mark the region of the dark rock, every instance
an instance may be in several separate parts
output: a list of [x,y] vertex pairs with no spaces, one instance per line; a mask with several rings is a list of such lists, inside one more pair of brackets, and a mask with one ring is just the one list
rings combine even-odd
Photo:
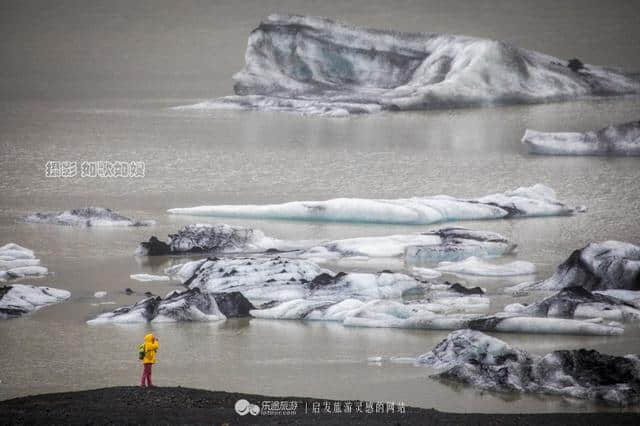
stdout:
[[584,69],[584,65],[579,59],[575,58],[574,58],[568,61],[567,67],[572,70],[572,71],[577,72],[583,69]]
[[451,285],[449,289],[452,291],[458,292],[458,293],[466,295],[479,295],[484,294],[484,292],[481,288],[477,286],[472,288],[469,288],[465,287],[458,283],[455,283]]

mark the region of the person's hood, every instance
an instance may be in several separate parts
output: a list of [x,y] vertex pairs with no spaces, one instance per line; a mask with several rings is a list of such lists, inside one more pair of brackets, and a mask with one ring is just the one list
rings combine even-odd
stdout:
[[145,335],[144,339],[145,343],[152,343],[153,339],[154,339],[154,335],[152,333],[148,333],[150,334]]

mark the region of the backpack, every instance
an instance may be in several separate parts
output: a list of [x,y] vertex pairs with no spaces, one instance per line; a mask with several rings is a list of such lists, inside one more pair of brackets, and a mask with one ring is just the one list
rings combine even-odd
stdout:
[[144,359],[146,354],[145,347],[145,343],[143,343],[138,346],[138,358],[139,360],[143,360]]

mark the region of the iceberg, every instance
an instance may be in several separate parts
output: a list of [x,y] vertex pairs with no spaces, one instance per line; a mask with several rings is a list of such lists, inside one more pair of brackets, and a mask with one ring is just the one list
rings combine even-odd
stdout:
[[429,33],[406,33],[361,28],[319,17],[273,14],[261,23],[249,36],[244,68],[234,76],[234,95],[178,108],[185,109],[233,109],[295,112],[336,116],[383,111],[418,110],[443,108],[544,102],[574,99],[579,97],[629,94],[640,92],[640,83],[635,75],[601,66],[583,64],[578,60],[568,61],[541,53],[516,47],[506,42],[466,36]]
[[169,281],[171,277],[163,275],[141,274],[133,274],[129,276],[131,279],[143,282],[158,281]]
[[44,276],[48,274],[48,269],[40,265],[40,260],[36,258],[33,251],[14,243],[8,243],[0,248],[0,281],[5,281],[18,278]]
[[152,220],[134,220],[121,215],[107,208],[97,207],[88,207],[84,208],[78,208],[61,212],[54,212],[34,213],[21,219],[26,223],[43,224],[63,225],[68,226],[83,226],[87,227],[104,226],[148,226],[156,223]]
[[610,404],[623,406],[637,404],[640,400],[640,360],[637,355],[617,356],[604,354],[594,350],[559,350],[540,357],[532,355],[501,340],[473,330],[459,330],[451,333],[431,351],[417,358],[418,363],[444,370],[434,376],[436,378],[468,384],[478,389],[503,392],[522,392],[559,395],[566,397],[602,401]]
[[576,318],[599,318],[614,321],[630,321],[640,320],[640,309],[619,299],[601,294],[593,293],[581,287],[568,287],[558,293],[539,302],[526,306],[519,304],[513,304],[505,307],[506,312],[516,312],[522,315],[533,316]]
[[259,230],[237,226],[232,226],[225,224],[192,224],[184,227],[175,234],[170,234],[167,241],[163,242],[153,236],[146,242],[141,242],[136,251],[136,255],[145,256],[192,253],[227,253],[250,252],[281,251],[296,250],[313,245],[314,242],[281,240],[265,236],[263,232]]
[[250,300],[258,301],[262,300],[282,302],[297,299],[326,299],[339,300],[351,297],[372,298],[399,298],[407,290],[426,287],[427,284],[405,274],[388,272],[372,273],[346,273],[342,272],[335,274],[311,262],[302,259],[268,258],[241,258],[213,258],[191,262],[173,267],[168,271],[190,288],[198,287],[209,292],[222,292],[239,291]]
[[541,132],[527,129],[522,139],[531,154],[556,155],[605,155],[636,156],[640,155],[640,120],[616,125],[612,125],[596,131],[589,131],[584,133],[570,132]]
[[9,318],[18,317],[32,312],[45,306],[62,302],[70,297],[70,292],[60,289],[48,287],[39,287],[31,285],[21,284],[14,284],[0,287],[0,318]]
[[262,205],[219,205],[169,209],[167,213],[183,215],[267,219],[296,220],[370,223],[409,224],[430,224],[449,221],[510,218],[519,217],[569,215],[575,213],[573,209],[558,201],[555,193],[552,189],[541,184],[536,184],[530,187],[522,187],[502,193],[497,193],[474,199],[458,199],[445,195],[399,199],[373,199],[341,198],[322,201],[297,201],[280,204]]
[[121,307],[111,312],[101,314],[94,319],[87,321],[88,324],[124,323],[157,322],[200,321],[217,321],[229,318],[248,316],[248,312],[255,307],[240,293],[234,292],[225,294],[209,293],[197,288],[193,288],[183,291],[173,291],[164,298],[156,297],[148,297],[130,306]]
[[436,269],[437,271],[465,275],[490,276],[494,277],[526,275],[535,274],[536,268],[533,263],[525,261],[515,261],[504,264],[492,264],[473,256],[462,261],[456,262],[441,262]]
[[506,290],[511,293],[520,291],[535,290],[559,290],[570,287],[581,287],[590,291],[601,290],[640,290],[640,247],[629,243],[612,240],[608,241],[591,243],[581,249],[575,250],[564,263],[559,266],[555,274],[549,278],[539,282],[518,284]]

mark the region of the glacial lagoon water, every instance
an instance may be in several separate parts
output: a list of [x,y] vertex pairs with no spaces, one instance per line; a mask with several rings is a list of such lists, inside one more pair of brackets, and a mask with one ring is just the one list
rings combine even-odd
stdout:
[[[19,85],[0,101],[0,243],[15,242],[33,249],[52,274],[25,282],[68,289],[72,294],[69,301],[18,319],[0,321],[0,399],[29,394],[136,383],[140,373],[134,350],[147,329],[159,335],[161,347],[154,377],[158,384],[276,395],[300,395],[331,398],[402,401],[409,405],[465,412],[538,412],[607,410],[600,405],[551,397],[495,394],[430,380],[431,369],[386,361],[390,356],[412,357],[431,350],[447,333],[432,331],[346,328],[339,324],[248,319],[211,323],[87,326],[86,321],[100,313],[138,300],[146,290],[162,296],[180,285],[176,282],[137,282],[128,277],[137,273],[162,274],[165,267],[183,258],[138,259],[133,254],[137,243],[155,235],[162,238],[185,224],[222,222],[257,228],[274,237],[289,239],[329,239],[419,232],[440,227],[223,219],[166,215],[168,208],[208,204],[276,203],[295,200],[320,200],[338,197],[391,198],[444,194],[468,198],[541,182],[555,189],[559,199],[570,205],[587,205],[587,212],[575,216],[462,222],[456,225],[499,232],[518,244],[518,253],[506,260],[529,260],[538,266],[538,278],[546,277],[575,249],[596,240],[615,239],[640,242],[640,171],[638,159],[598,157],[542,157],[528,155],[520,140],[525,129],[582,131],[638,119],[640,97],[632,96],[527,106],[377,114],[340,119],[274,113],[177,111],[170,108],[230,93],[230,75],[239,68],[248,30],[279,4],[256,7],[237,29],[222,25],[201,36],[232,40],[218,54],[215,80],[199,78],[183,91],[167,76],[171,91],[154,79],[123,95],[106,97],[104,81],[88,96],[59,96],[55,89],[42,90],[47,96],[18,96]],[[609,44],[621,36],[580,32],[573,42],[561,35],[537,34],[521,5],[504,16],[521,20],[495,31],[524,30],[511,41],[558,55],[574,50],[602,52],[591,61],[638,68],[637,58],[629,55],[617,61]],[[149,228],[77,228],[17,223],[15,219],[34,211],[51,211],[90,205],[109,207],[129,217],[159,221]],[[559,349],[588,347],[615,354],[640,353],[640,327],[628,324],[623,337],[548,336],[503,334],[501,339],[537,354]],[[44,165],[49,161],[145,161],[146,176],[138,179],[46,178]],[[485,287],[493,297],[491,311],[497,311],[512,300],[497,291],[519,279],[464,279],[456,281]],[[334,11],[334,15],[366,26],[386,26],[382,13],[359,17],[350,9]],[[424,24],[410,17],[423,12],[409,8],[393,17],[390,27],[418,31]],[[435,26],[439,16],[455,16],[455,10],[440,10],[435,15],[423,14]],[[491,36],[468,23],[454,29]],[[331,15],[329,11],[310,5],[308,13]],[[108,291],[106,298],[93,298],[95,291]],[[369,363],[368,357],[383,356],[382,363]],[[604,13],[604,20],[624,19]],[[125,295],[128,286],[139,295]]]

